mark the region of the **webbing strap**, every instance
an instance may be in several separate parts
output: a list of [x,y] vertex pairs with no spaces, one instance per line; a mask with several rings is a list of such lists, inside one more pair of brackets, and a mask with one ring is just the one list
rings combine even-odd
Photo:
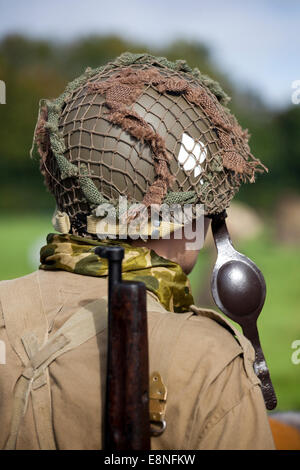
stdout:
[[9,341],[13,349],[20,359],[23,365],[27,364],[28,358],[22,342],[22,337],[26,334],[34,332],[38,342],[39,348],[43,345],[47,338],[48,334],[48,325],[46,316],[42,305],[39,281],[37,273],[33,273],[25,278],[21,278],[13,281],[6,281],[1,283],[0,288],[0,295],[3,312],[4,321]]
[[12,450],[16,449],[17,440],[22,419],[26,412],[29,396],[31,394],[34,417],[39,445],[40,449],[45,450],[55,450],[56,448],[52,424],[52,417],[50,387],[49,374],[48,369],[41,371],[35,370],[30,364],[34,357],[38,353],[36,336],[33,334],[25,335],[22,339],[25,349],[30,359],[29,363],[17,381],[14,391],[14,401],[13,410],[10,433],[5,448],[7,450]]
[[[36,272],[33,274],[18,280],[2,282],[0,288],[0,295],[3,313],[4,322],[9,341],[12,347],[24,366],[37,350],[43,347],[48,337],[48,322],[42,305],[39,278]],[[49,376],[47,370],[43,375],[42,381],[49,386],[38,390],[32,397],[33,412],[36,426],[38,433],[39,444],[41,449],[54,449],[55,445],[52,427],[51,399],[49,385]],[[16,382],[14,389],[14,401],[12,415],[10,434],[5,447],[7,449],[15,449],[21,422],[26,410],[33,378],[30,381],[21,375]]]
[[[105,329],[107,324],[107,299],[103,298],[90,303],[80,309],[65,322],[63,326],[48,339],[41,341],[41,337],[45,338],[48,326],[46,316],[41,317],[42,308],[37,309],[36,303],[30,307],[29,302],[40,302],[40,297],[38,277],[34,276],[19,283],[18,294],[24,298],[24,303],[20,309],[20,298],[15,295],[16,284],[5,283],[4,287],[0,286],[0,294],[7,333],[12,346],[22,361],[25,367],[14,388],[14,401],[10,432],[5,449],[11,450],[16,448],[18,435],[22,419],[26,412],[29,397],[31,393],[34,417],[38,436],[39,445],[42,450],[52,450],[56,448],[55,440],[53,431],[50,387],[48,366],[60,355],[79,346]],[[36,320],[36,316],[43,324],[43,328]]]

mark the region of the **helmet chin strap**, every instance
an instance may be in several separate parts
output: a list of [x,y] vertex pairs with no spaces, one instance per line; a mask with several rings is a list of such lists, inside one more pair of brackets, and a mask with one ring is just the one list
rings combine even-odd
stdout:
[[216,304],[223,313],[242,327],[244,335],[250,340],[255,350],[255,358],[254,369],[262,384],[262,391],[265,403],[268,410],[274,409],[277,404],[277,400],[260,342],[257,327],[257,319],[264,305],[266,293],[266,287],[264,278],[258,267],[248,258],[234,249],[227,228],[225,220],[227,216],[226,211],[221,212],[223,213],[211,216],[212,220],[212,231],[217,251],[217,259],[212,273],[211,284],[212,295]]

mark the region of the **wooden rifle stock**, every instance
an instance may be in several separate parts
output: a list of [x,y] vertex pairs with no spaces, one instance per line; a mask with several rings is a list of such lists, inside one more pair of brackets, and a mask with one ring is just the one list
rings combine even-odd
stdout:
[[149,393],[148,337],[147,327],[146,290],[143,282],[122,281],[122,260],[124,256],[124,248],[117,246],[109,246],[107,247],[97,247],[95,253],[101,257],[108,259],[109,271],[108,306],[108,344],[107,367],[106,396],[104,431],[104,450],[150,450]]

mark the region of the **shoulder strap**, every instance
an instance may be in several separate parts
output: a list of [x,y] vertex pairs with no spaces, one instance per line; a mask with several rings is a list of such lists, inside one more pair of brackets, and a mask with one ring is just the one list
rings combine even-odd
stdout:
[[47,319],[42,306],[38,274],[34,273],[28,276],[11,281],[5,281],[0,283],[0,296],[2,307],[5,326],[9,341],[13,349],[21,361],[23,365],[29,360],[21,339],[24,334],[34,332],[38,342],[38,346],[41,347],[47,339],[48,324]]
[[240,346],[243,352],[244,367],[249,378],[253,384],[259,384],[260,381],[254,370],[253,366],[255,358],[255,352],[253,347],[250,341],[227,319],[221,314],[212,309],[195,307],[195,305],[191,305],[190,307],[193,312],[199,316],[207,317],[215,321],[231,332]]
[[[2,307],[3,317],[7,335],[12,348],[15,352],[24,366],[26,365],[32,354],[43,346],[47,340],[48,334],[48,325],[47,318],[42,307],[39,280],[37,273],[34,273],[28,276],[11,281],[5,281],[0,284],[0,296]],[[37,427],[40,447],[54,449],[55,445],[52,427],[51,404],[51,398],[49,384],[49,375],[47,370],[43,375],[43,381],[46,386],[40,389],[32,398],[33,411]],[[26,409],[30,390],[27,381],[21,380],[22,375],[17,381],[15,388],[15,398],[11,423],[11,430],[10,435],[6,444],[6,448],[15,448],[20,424]]]
[[56,448],[52,424],[52,415],[50,385],[48,367],[57,357],[66,352],[77,347],[105,329],[107,324],[107,300],[103,298],[90,303],[73,314],[56,333],[49,338],[47,332],[48,328],[47,319],[42,317],[43,310],[41,305],[32,304],[41,300],[37,279],[33,275],[29,282],[24,283],[24,279],[18,283],[25,302],[20,309],[20,298],[16,301],[15,289],[17,281],[13,283],[6,282],[0,288],[0,294],[7,331],[12,346],[20,358],[25,368],[16,383],[14,391],[14,402],[10,433],[5,449],[15,449],[22,419],[26,412],[29,397],[31,393],[35,421],[40,448],[44,450]]

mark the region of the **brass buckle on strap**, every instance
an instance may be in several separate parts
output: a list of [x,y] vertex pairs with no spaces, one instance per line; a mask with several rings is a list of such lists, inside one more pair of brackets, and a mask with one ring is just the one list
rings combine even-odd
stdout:
[[150,430],[152,437],[158,437],[164,432],[166,428],[165,413],[166,409],[167,389],[159,373],[157,372],[153,372],[150,377],[149,398],[149,410],[151,427]]

